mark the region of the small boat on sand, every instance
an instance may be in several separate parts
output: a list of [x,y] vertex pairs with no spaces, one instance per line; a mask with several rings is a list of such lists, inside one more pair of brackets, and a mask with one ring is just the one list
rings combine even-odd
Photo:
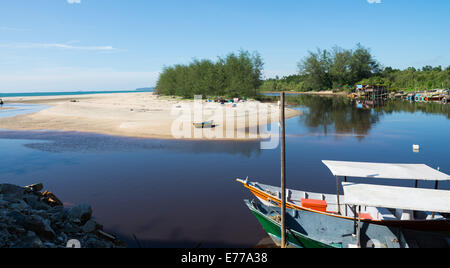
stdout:
[[214,121],[212,120],[208,121],[207,121],[199,123],[193,123],[194,127],[197,128],[210,128],[214,127]]

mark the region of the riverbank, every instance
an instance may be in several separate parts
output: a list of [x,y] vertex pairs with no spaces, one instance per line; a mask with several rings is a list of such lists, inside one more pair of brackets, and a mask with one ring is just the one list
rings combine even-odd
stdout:
[[41,192],[43,189],[43,184],[37,184],[24,187],[8,184],[0,184],[0,248],[62,248],[71,247],[94,248],[121,248],[126,247],[125,243],[119,240],[114,236],[103,231],[103,226],[96,222],[92,216],[93,212],[91,206],[86,204],[82,204],[69,208],[65,208],[62,202],[53,194],[47,191]]
[[[285,91],[284,90],[285,94],[305,95],[312,95],[335,96],[345,96],[349,93],[343,92],[324,91],[311,91],[305,92],[289,91]],[[284,91],[264,91],[265,92],[260,92],[263,94],[279,94]]]
[[[278,119],[279,110],[276,104],[262,104],[257,101],[249,101],[232,104],[223,104],[203,101],[200,106],[192,100],[185,100],[174,97],[163,97],[147,92],[139,93],[123,93],[88,95],[27,97],[5,98],[5,102],[10,103],[44,104],[51,107],[40,112],[1,119],[0,128],[15,130],[50,130],[88,132],[131,137],[173,139],[180,137],[173,134],[182,132],[186,134],[181,138],[192,139],[201,139],[205,136],[209,139],[226,140],[246,140],[259,138],[247,134],[249,128],[258,127],[274,121]],[[206,121],[212,119],[215,123],[217,128],[213,130],[220,134],[232,129],[233,135],[214,135],[196,135],[192,123],[196,120]],[[256,119],[260,116],[259,105],[263,105],[272,112],[267,121],[263,121]],[[300,114],[297,110],[286,109],[286,117],[290,118]],[[204,132],[212,130],[200,129]]]

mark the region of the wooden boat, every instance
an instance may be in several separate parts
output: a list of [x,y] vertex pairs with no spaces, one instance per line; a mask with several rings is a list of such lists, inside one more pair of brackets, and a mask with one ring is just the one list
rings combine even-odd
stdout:
[[[318,214],[307,211],[299,211],[292,209],[287,209],[286,214],[286,237],[288,248],[348,248],[357,247],[357,239],[354,221],[349,221],[337,218],[331,218]],[[393,231],[388,227],[370,224],[364,227],[362,236],[364,240],[359,243],[364,247],[404,248],[408,246],[398,228]],[[245,200],[246,205],[257,219],[269,236],[277,246],[281,245],[280,209],[263,205],[256,202]]]
[[[450,176],[425,165],[409,164],[396,164],[330,161],[323,161],[336,177],[337,185],[337,194],[332,194],[316,193],[297,190],[287,189],[286,203],[286,207],[302,211],[307,211],[336,218],[348,220],[353,220],[348,205],[342,202],[347,197],[339,194],[339,177],[344,177],[346,182],[347,177],[372,178],[425,180],[446,181],[450,180]],[[361,214],[361,222],[370,223],[394,227],[399,227],[416,230],[450,232],[450,220],[448,216],[450,212],[446,212],[442,214],[437,211],[432,209],[428,211],[418,210],[412,212],[404,209],[387,209],[383,207],[371,206],[365,206]],[[265,206],[281,206],[281,191],[279,187],[267,185],[256,182],[249,182],[248,179],[237,179],[243,186],[251,191]],[[447,202],[450,209],[450,191],[443,191]],[[432,190],[439,194],[441,190]],[[414,191],[417,188],[407,188]]]
[[355,93],[349,93],[348,95],[347,93],[347,97],[353,99],[358,97],[359,96]]
[[[422,203],[422,198],[433,199],[432,205],[443,211],[450,211],[444,202],[433,203],[442,198],[430,189],[414,189],[411,193],[410,188],[349,183],[341,183],[347,196],[346,204],[352,207],[349,213],[352,219],[337,217],[306,210],[287,209],[285,214],[286,232],[288,247],[324,248],[329,247],[339,248],[362,247],[398,248],[419,247],[449,247],[450,234],[409,230],[403,228],[381,225],[368,222],[362,222],[361,218],[363,214],[361,208],[376,205],[388,208],[428,209],[429,205]],[[259,204],[254,201],[245,201],[247,206],[256,217],[264,229],[276,244],[280,245],[281,228],[280,223],[280,208]],[[415,200],[410,200],[412,195]]]
[[405,99],[411,101],[415,101],[415,93],[410,93],[406,95]]
[[425,101],[441,101],[444,97],[443,95],[439,95],[437,96],[427,96],[425,97]]
[[214,127],[214,121],[212,120],[208,121],[207,121],[199,123],[193,123],[194,127],[197,128],[210,128]]

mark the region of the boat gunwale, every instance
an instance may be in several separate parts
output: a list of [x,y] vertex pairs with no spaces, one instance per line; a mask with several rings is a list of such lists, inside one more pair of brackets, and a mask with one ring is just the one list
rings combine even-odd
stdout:
[[[446,222],[450,223],[450,219],[445,218],[443,219],[426,220],[426,219],[402,220],[398,219],[394,220],[385,220],[371,219],[361,218],[360,221],[365,222],[382,225],[393,225],[409,223],[419,223],[417,224],[424,223],[437,222],[439,223]],[[337,214],[338,213],[329,213],[316,210],[296,205],[286,199],[286,207],[288,208],[302,210],[330,216],[343,219],[350,220],[354,220],[354,218]],[[243,184],[245,188],[249,189],[251,192],[255,191],[259,194],[266,198],[269,198],[279,204],[281,203],[281,200],[277,197],[258,189],[254,186],[250,185],[244,181],[238,179],[237,181]],[[295,190],[290,190],[293,191]]]

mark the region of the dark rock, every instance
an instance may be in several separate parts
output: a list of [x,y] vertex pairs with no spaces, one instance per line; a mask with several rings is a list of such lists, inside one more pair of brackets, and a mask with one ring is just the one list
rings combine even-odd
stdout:
[[47,191],[41,194],[42,184],[35,184],[23,188],[8,184],[0,184],[0,248],[10,247],[19,248],[62,248],[66,247],[68,241],[74,239],[78,240],[83,248],[99,248],[126,247],[125,243],[102,231],[104,227],[92,219],[92,209],[90,205],[82,204],[69,209],[65,209],[61,201],[53,194]]
[[7,207],[9,204],[9,202],[1,199],[3,199],[3,196],[0,196],[0,208],[3,207]]
[[21,187],[9,184],[0,184],[0,194],[4,195],[3,196],[3,200],[10,201],[15,201],[23,199],[24,189]]
[[23,235],[27,233],[27,232],[23,227],[16,225],[11,225],[6,228],[6,230],[7,230],[9,234],[16,235]]
[[67,214],[69,218],[70,218],[72,222],[80,222],[81,225],[83,225],[91,218],[92,214],[92,209],[90,205],[86,204],[80,204],[68,210]]
[[64,224],[63,228],[60,229],[65,233],[69,234],[73,234],[81,232],[81,228],[74,224],[68,222]]
[[47,210],[51,207],[49,205],[44,202],[42,202],[38,196],[30,194],[25,197],[24,196],[24,201],[32,208],[35,210]]
[[12,221],[12,223],[20,226],[24,226],[25,222],[25,215],[17,211],[12,211],[8,213],[7,213],[6,217]]
[[31,185],[23,187],[27,189],[28,189],[34,192],[39,192],[43,190],[43,185],[42,183],[38,183],[36,184]]
[[22,226],[26,229],[35,232],[38,236],[47,240],[53,240],[57,237],[55,233],[50,226],[48,222],[46,222],[42,217],[35,215],[31,215],[33,216],[28,216],[26,217]]
[[27,203],[22,200],[18,200],[18,201],[13,203],[9,205],[9,209],[13,210],[24,211],[29,209],[30,207]]
[[113,244],[107,241],[102,240],[97,237],[92,235],[89,235],[87,236],[81,240],[82,247],[85,248],[112,248],[113,246]]
[[23,237],[12,246],[12,248],[43,248],[44,246],[41,240],[37,237],[35,233],[31,232],[28,232],[26,236]]
[[96,231],[98,229],[98,225],[95,221],[91,219],[92,220],[87,221],[81,228],[85,233],[90,233]]
[[52,193],[48,191],[46,191],[41,194],[43,198],[46,202],[48,204],[53,207],[56,206],[63,206],[63,203]]

